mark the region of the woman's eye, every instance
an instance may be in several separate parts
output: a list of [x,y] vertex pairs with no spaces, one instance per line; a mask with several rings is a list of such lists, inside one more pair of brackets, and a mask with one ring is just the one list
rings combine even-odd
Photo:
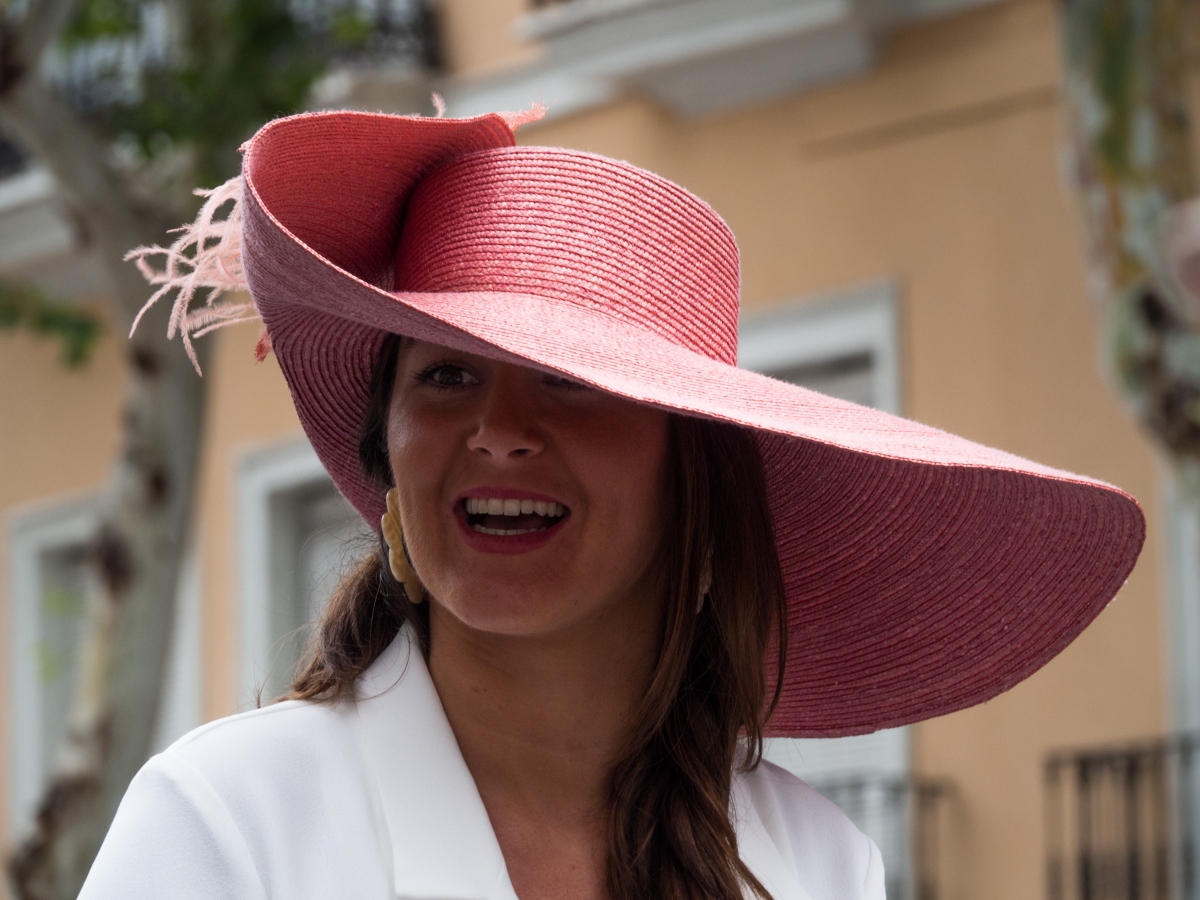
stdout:
[[544,383],[554,388],[569,392],[585,391],[590,390],[590,386],[565,377],[548,374],[544,376]]
[[438,362],[421,371],[416,377],[418,382],[440,389],[452,389],[464,387],[477,383],[478,379],[465,367],[450,362]]

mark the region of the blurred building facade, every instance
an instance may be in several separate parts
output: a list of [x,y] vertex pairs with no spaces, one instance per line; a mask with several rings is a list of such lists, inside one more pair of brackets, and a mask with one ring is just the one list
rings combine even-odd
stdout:
[[[1200,601],[1185,561],[1200,554],[1194,520],[1174,506],[1154,454],[1103,382],[1072,203],[1058,174],[1060,63],[1054,0],[919,0],[879,3],[850,0],[442,0],[436,6],[445,72],[432,83],[386,67],[333,73],[317,93],[323,104],[411,112],[418,92],[436,87],[455,116],[548,103],[548,118],[519,131],[519,142],[573,147],[625,159],[679,182],[712,204],[738,236],[743,268],[742,365],[926,422],[1033,459],[1114,482],[1141,500],[1151,527],[1143,558],[1117,599],[1072,647],[1019,687],[985,705],[911,727],[845,741],[774,742],[768,755],[820,786],[882,844],[889,867],[889,897],[988,900],[1044,896],[1048,889],[1046,762],[1061,748],[1116,746],[1200,726],[1191,704],[1200,629],[1187,630]],[[304,439],[275,360],[254,363],[256,326],[216,333],[193,547],[185,569],[158,743],[282,690],[303,632],[347,559],[370,546],[361,525],[327,479]],[[28,821],[64,717],[88,572],[82,554],[118,438],[123,366],[117,341],[105,340],[85,370],[66,371],[52,346],[26,334],[0,336],[0,622],[0,836],[11,842]],[[103,296],[104,282],[44,171],[18,168],[0,180],[0,268],[82,299]]]

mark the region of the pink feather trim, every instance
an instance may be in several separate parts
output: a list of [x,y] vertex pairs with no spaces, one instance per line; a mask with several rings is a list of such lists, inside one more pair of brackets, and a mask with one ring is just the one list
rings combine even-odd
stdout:
[[[150,284],[159,286],[139,312],[131,328],[131,336],[147,311],[164,296],[176,291],[166,337],[173,339],[178,332],[186,352],[199,374],[200,368],[192,341],[212,331],[235,323],[260,318],[252,301],[217,303],[226,292],[244,292],[248,288],[241,257],[241,203],[243,183],[240,175],[212,190],[197,190],[195,194],[207,198],[194,222],[173,231],[180,235],[169,247],[143,246],[129,252],[124,259],[135,261],[140,271]],[[525,111],[499,113],[512,130],[544,118],[547,109],[543,103],[537,102]],[[197,291],[205,288],[209,291],[205,304],[197,309],[189,308]],[[270,350],[270,340],[259,340],[255,355],[261,361]],[[444,115],[445,105],[440,95],[434,94],[433,101],[439,116]],[[147,259],[159,255],[165,256],[163,267],[156,270]],[[233,203],[224,219],[216,218],[217,212],[228,203]]]
[[263,362],[273,349],[270,336],[264,325],[255,347],[254,355],[257,362]]
[[524,125],[539,121],[545,117],[547,109],[544,103],[539,101],[532,104],[529,109],[517,112],[502,112],[496,113],[505,120],[512,132]]
[[[166,248],[158,246],[136,248],[126,255],[126,260],[135,260],[140,271],[151,284],[161,286],[148,300],[133,322],[131,337],[145,313],[160,299],[172,291],[176,291],[166,337],[172,340],[178,331],[189,358],[199,374],[200,369],[191,339],[236,322],[259,318],[252,301],[217,303],[224,293],[248,290],[241,255],[241,214],[242,180],[239,175],[213,190],[196,190],[196,194],[207,198],[193,223],[174,230],[181,236]],[[188,308],[198,289],[210,289],[205,305],[193,310]],[[163,268],[157,271],[146,259],[159,254],[166,256]],[[216,213],[231,200],[233,204],[225,218],[217,220]]]

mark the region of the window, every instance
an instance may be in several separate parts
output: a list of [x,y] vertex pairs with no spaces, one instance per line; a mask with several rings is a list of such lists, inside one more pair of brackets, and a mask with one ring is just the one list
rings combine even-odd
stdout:
[[[12,623],[10,654],[13,718],[10,775],[10,828],[17,834],[28,827],[66,729],[77,681],[80,645],[86,629],[89,604],[97,589],[86,551],[98,521],[98,498],[89,497],[18,512],[10,519],[9,540]],[[165,688],[157,722],[154,749],[159,750],[201,723],[199,580],[194,554],[189,554],[183,566]]]
[[[783,305],[763,312],[747,314],[741,323],[739,339],[739,365],[831,395],[894,413],[900,413],[897,312],[893,286],[885,283],[863,287],[830,297]],[[907,777],[909,766],[908,729],[900,728],[840,739],[768,739],[765,757],[808,781],[840,805],[880,845],[889,879],[889,896],[906,896],[902,886],[908,868],[907,795],[896,788]]]
[[1177,476],[1167,475],[1163,480],[1162,492],[1167,500],[1167,546],[1168,580],[1167,640],[1171,672],[1174,727],[1179,731],[1192,732],[1200,730],[1200,658],[1200,504],[1187,485],[1180,483]]
[[[40,260],[60,258],[72,249],[75,239],[70,222],[55,204],[55,180],[46,170],[35,167],[17,171],[7,177],[0,177],[0,264],[7,270],[28,265]],[[10,154],[0,150],[0,166],[10,158]]]
[[740,324],[739,365],[897,415],[901,411],[898,351],[898,325],[893,286],[885,283],[855,289],[826,298],[783,304],[761,312],[748,313]]
[[308,442],[291,442],[254,452],[243,459],[238,472],[239,504],[239,552],[242,649],[239,706],[243,709],[285,693],[313,623],[338,582],[355,560],[371,550],[373,536],[357,513],[335,488]]

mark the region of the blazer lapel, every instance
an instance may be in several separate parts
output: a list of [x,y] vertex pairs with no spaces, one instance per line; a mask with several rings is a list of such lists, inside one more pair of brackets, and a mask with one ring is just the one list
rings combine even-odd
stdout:
[[412,630],[407,625],[359,681],[357,704],[364,752],[377,786],[392,855],[393,885],[396,896],[416,900],[516,900],[496,837],[473,779],[463,759]]
[[734,776],[731,795],[731,810],[737,834],[739,855],[775,900],[811,900],[811,896],[801,884],[787,830],[772,793],[762,779],[749,778],[737,772]]
[[[500,847],[473,779],[463,759],[411,629],[407,625],[359,681],[356,703],[364,754],[377,788],[392,857],[393,885],[395,896],[415,900],[516,900]],[[731,804],[742,858],[776,900],[812,900],[800,883],[784,824],[771,795],[757,780],[739,775],[734,777]]]

